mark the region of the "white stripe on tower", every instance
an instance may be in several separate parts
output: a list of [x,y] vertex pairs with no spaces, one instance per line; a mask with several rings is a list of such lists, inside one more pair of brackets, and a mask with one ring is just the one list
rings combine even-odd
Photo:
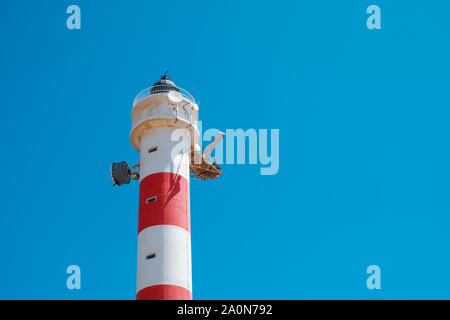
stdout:
[[[138,238],[137,285],[137,299],[192,300],[191,254],[190,217],[189,185],[190,145],[190,132],[186,129],[177,129],[173,127],[158,127],[149,130],[141,137],[140,150],[141,154],[140,165],[139,219]],[[180,131],[185,144],[180,147]],[[173,139],[175,130],[177,139]]]

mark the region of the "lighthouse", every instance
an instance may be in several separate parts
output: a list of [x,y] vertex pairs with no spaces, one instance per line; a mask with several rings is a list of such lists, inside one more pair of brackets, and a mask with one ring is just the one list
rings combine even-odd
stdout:
[[193,96],[183,89],[176,86],[166,74],[154,85],[140,92],[135,98],[131,114],[132,128],[130,135],[131,144],[140,154],[140,162],[131,168],[125,162],[113,163],[111,167],[111,174],[115,185],[127,184],[132,180],[139,180],[139,201],[137,255],[137,275],[136,298],[140,300],[192,300],[191,232],[190,215],[190,177],[206,180],[214,179],[221,175],[221,168],[210,157],[211,151],[223,137],[222,133],[202,152],[198,122],[198,106]]

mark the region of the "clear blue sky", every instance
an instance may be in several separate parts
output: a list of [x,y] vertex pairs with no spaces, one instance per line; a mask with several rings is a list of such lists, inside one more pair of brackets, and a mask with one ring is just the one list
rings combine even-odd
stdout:
[[[131,104],[136,93],[156,81],[167,68],[174,81],[197,96],[204,128],[280,129],[280,172],[274,176],[261,176],[257,165],[223,165],[224,176],[213,182],[191,181],[191,202],[194,299],[292,299],[315,298],[337,299],[450,298],[449,213],[450,209],[449,94],[450,75],[449,1],[171,1],[169,5],[163,1],[5,1],[0,7],[0,63],[2,183],[0,187],[0,299],[135,299],[138,183],[113,189],[108,167],[112,161],[138,162],[138,155],[129,142]],[[82,267],[82,291],[66,290],[66,267],[74,263]],[[72,3],[82,7],[82,30],[69,32],[66,27],[66,9]],[[374,31],[366,29],[366,7],[377,3],[382,9],[382,30]],[[366,267],[373,264],[381,266],[382,290],[366,289]]]

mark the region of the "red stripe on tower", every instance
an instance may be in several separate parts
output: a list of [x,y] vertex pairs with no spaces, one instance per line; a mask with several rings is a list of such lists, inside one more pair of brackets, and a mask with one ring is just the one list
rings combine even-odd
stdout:
[[141,290],[137,293],[137,300],[192,300],[192,293],[188,290],[182,287],[170,285],[158,285],[154,286],[148,287]]
[[190,215],[189,192],[189,181],[181,175],[166,172],[162,172],[149,175],[142,180],[140,184],[139,199],[139,216],[138,233],[146,228],[157,225],[172,225],[185,229],[190,233]]

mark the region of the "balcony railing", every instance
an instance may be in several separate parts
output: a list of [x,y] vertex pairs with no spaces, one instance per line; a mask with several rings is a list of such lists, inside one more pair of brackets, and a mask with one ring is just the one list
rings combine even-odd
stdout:
[[133,103],[133,107],[146,98],[153,94],[164,93],[166,93],[170,91],[176,91],[180,93],[184,98],[193,103],[196,103],[194,97],[187,91],[179,87],[177,87],[170,85],[164,84],[160,84],[162,85],[155,85],[151,87],[145,89],[140,92],[135,98]]

